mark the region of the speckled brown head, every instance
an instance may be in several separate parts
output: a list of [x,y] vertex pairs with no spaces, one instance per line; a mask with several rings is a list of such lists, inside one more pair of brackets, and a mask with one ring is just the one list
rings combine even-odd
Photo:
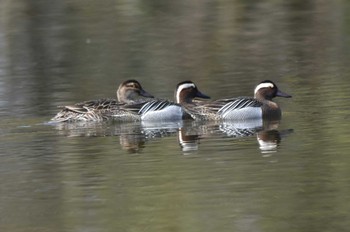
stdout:
[[132,103],[139,100],[141,98],[153,98],[153,96],[144,90],[139,82],[135,80],[127,80],[120,84],[116,94],[117,94],[118,101],[122,103]]

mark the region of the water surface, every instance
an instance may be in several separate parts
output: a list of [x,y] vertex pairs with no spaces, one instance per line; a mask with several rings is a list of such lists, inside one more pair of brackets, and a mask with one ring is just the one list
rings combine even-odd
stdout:
[[[349,4],[344,1],[262,1],[258,3],[242,1],[201,2],[189,1],[136,2],[132,1],[26,1],[1,1],[0,42],[0,231],[243,231],[345,231],[350,227],[349,130],[350,109],[349,105],[350,71],[348,63],[350,53]],[[172,99],[175,86],[178,82],[189,79],[197,83],[200,90],[214,98],[241,96],[252,96],[255,85],[266,79],[271,79],[284,91],[292,95],[293,99],[275,99],[283,109],[283,119],[278,123],[269,123],[261,127],[245,126],[228,123],[207,123],[186,121],[168,124],[123,123],[109,122],[48,125],[47,121],[57,113],[57,106],[104,97],[114,97],[117,84],[129,78],[137,78],[146,90],[158,97]]]

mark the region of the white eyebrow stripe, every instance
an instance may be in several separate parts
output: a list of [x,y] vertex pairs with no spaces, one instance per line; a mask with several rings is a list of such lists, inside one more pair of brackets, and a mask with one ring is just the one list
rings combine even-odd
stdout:
[[176,103],[180,103],[180,95],[181,91],[185,90],[183,89],[192,88],[196,88],[196,86],[192,83],[183,83],[185,84],[181,84],[178,88],[176,94]]
[[272,88],[275,86],[271,83],[262,83],[260,84],[255,88],[254,93],[255,95],[259,89],[264,88],[268,88],[268,87]]

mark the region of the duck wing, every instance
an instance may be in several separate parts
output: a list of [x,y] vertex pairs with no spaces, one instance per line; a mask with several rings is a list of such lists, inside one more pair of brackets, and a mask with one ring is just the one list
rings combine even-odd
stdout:
[[197,102],[191,105],[186,105],[185,110],[194,118],[207,120],[208,119],[221,119],[220,115],[224,114],[231,111],[231,110],[235,110],[242,109],[246,107],[258,107],[262,106],[262,103],[253,98],[240,97],[238,98],[233,98],[219,99],[214,101],[208,102]]
[[82,121],[93,120],[100,121],[108,118],[108,117],[112,112],[121,107],[125,103],[120,103],[115,99],[99,99],[97,100],[93,100],[77,103],[73,105],[63,106],[61,111],[57,113],[57,115],[50,120],[53,121],[58,122],[71,121]]
[[144,114],[148,112],[157,111],[164,109],[169,106],[175,105],[179,105],[175,103],[167,100],[152,100],[154,101],[150,101],[136,104],[127,104],[121,107],[121,108],[131,112],[136,113],[140,115]]
[[126,103],[120,103],[115,99],[100,99],[96,100],[93,100],[81,102],[70,106],[69,105],[67,106],[62,107],[63,109],[74,112],[79,113],[84,113],[93,110],[99,110],[110,109],[123,106]]
[[262,105],[262,103],[253,98],[247,98],[241,97],[243,98],[235,98],[218,100],[217,104],[220,108],[217,111],[218,114],[224,114],[228,112],[245,108],[250,107],[261,107]]

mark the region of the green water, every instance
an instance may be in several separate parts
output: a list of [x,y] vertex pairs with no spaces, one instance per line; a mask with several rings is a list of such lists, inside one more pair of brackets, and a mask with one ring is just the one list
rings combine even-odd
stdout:
[[[16,1],[1,1],[0,48],[0,230],[13,232],[28,231],[211,231],[277,231],[296,232],[347,231],[350,226],[350,204],[349,107],[350,69],[348,63],[350,56],[349,4],[345,1],[261,1],[257,4],[253,1],[156,1],[146,2],[124,1]],[[158,97],[172,99],[175,86],[178,82],[189,79],[194,81],[202,92],[216,98],[253,95],[254,86],[264,79],[271,79],[284,91],[292,95],[292,99],[276,99],[283,111],[283,121],[258,130],[249,129],[243,130],[227,124],[183,122],[165,125],[148,125],[137,123],[70,124],[56,125],[44,124],[58,112],[57,106],[104,97],[114,97],[116,88],[120,82],[130,78],[137,78],[146,90]],[[262,140],[269,142],[268,147],[261,145]]]

